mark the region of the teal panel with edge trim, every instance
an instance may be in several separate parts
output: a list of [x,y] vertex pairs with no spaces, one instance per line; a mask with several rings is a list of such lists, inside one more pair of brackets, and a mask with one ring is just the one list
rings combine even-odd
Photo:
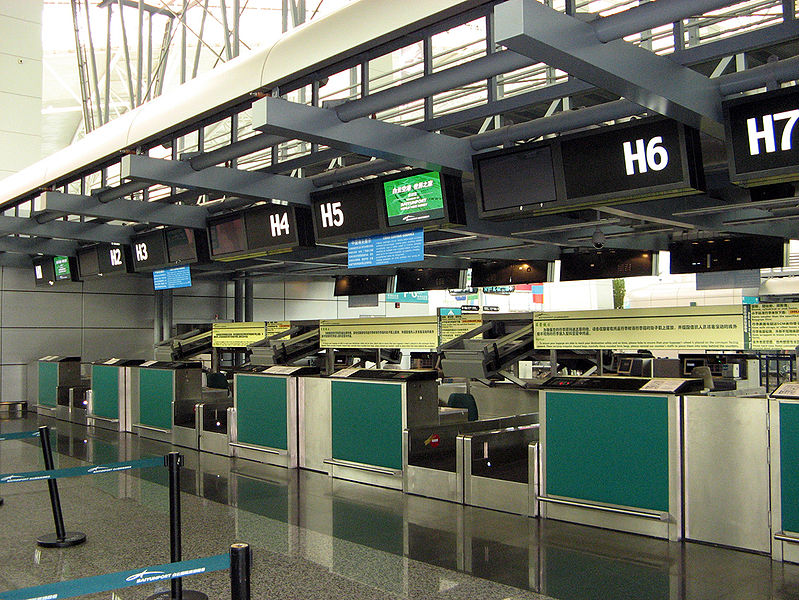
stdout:
[[782,530],[799,534],[799,404],[787,403],[780,403],[779,407],[780,429],[780,469]]
[[258,375],[250,375],[238,374],[236,378],[236,413],[238,437],[238,442],[278,449],[287,450],[287,378]]
[[172,430],[172,405],[174,393],[174,371],[169,370],[141,368],[139,372],[139,403],[140,407],[139,418],[139,424],[166,430]]
[[38,362],[38,404],[50,407],[56,407],[57,403],[58,362]]
[[92,365],[91,381],[92,393],[92,411],[93,415],[110,419],[119,419],[119,367],[100,365]]
[[332,450],[334,459],[349,461],[400,470],[402,469],[402,386],[397,384],[345,381],[331,381],[331,408]]
[[669,511],[669,469],[668,400],[666,396],[647,396],[586,393],[546,392],[546,494],[665,512]]

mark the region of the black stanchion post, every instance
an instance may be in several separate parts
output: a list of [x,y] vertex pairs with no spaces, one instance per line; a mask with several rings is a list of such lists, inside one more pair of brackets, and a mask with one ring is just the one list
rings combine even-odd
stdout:
[[230,569],[231,591],[231,600],[250,600],[250,583],[251,561],[251,548],[248,544],[242,543],[233,543],[230,548]]
[[[65,532],[57,483],[56,479],[48,479],[47,481],[56,530],[55,534],[46,534],[37,538],[37,545],[44,547],[57,547],[61,548],[78,545],[86,541],[86,535],[81,532]],[[41,426],[38,431],[46,470],[54,470],[54,464],[48,426]]]
[[[176,452],[171,452],[165,456],[165,463],[169,472],[170,545],[170,562],[180,562],[182,558],[180,483],[180,468],[183,463],[183,456]],[[151,596],[146,600],[208,600],[207,594],[193,590],[182,590],[182,578],[171,579],[171,592],[161,592]]]

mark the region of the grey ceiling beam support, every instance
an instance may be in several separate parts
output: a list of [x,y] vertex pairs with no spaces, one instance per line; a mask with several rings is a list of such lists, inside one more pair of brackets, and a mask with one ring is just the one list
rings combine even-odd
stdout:
[[199,171],[215,165],[260,151],[288,140],[284,137],[261,134],[246,138],[214,150],[196,155],[187,161],[192,168]]
[[766,63],[766,64],[739,72],[721,76],[715,80],[722,95],[727,96],[761,87],[773,82],[780,83],[799,79],[799,56],[793,57]]
[[344,150],[422,168],[463,172],[472,170],[471,157],[472,149],[467,141],[421,130],[367,118],[359,118],[346,123],[341,121],[334,110],[314,107],[291,102],[278,98],[267,97],[254,102],[252,110],[253,128],[267,132],[340,148]]
[[136,181],[132,182],[126,182],[116,187],[108,188],[103,188],[92,192],[92,196],[96,198],[98,202],[110,202],[148,188],[151,184],[147,182],[141,182]]
[[665,2],[649,2],[609,16],[597,19],[591,23],[597,38],[604,43],[693,16],[697,16],[729,5],[731,0],[669,0]]
[[704,130],[715,137],[724,138],[721,105],[721,96],[714,82],[705,76],[622,40],[613,40],[603,44],[597,37],[592,26],[573,17],[559,12],[534,0],[510,0],[495,7],[496,38],[497,42],[519,53],[565,71],[571,75],[617,94],[655,112]]
[[69,256],[75,255],[78,245],[76,242],[34,237],[13,237],[8,236],[0,238],[0,252],[8,253],[56,255]]
[[69,214],[148,224],[186,227],[200,229],[205,228],[208,213],[205,208],[192,205],[181,205],[159,202],[147,202],[125,199],[118,199],[105,203],[101,203],[91,196],[87,196],[49,191],[41,195],[41,209],[49,214],[65,215]]
[[121,159],[121,177],[129,179],[190,189],[199,189],[260,200],[276,199],[297,204],[310,204],[309,194],[314,188],[313,183],[303,179],[279,175],[261,173],[221,167],[210,167],[197,172],[185,161],[178,161],[158,159],[137,155],[127,155]]
[[41,237],[92,242],[127,243],[136,232],[132,226],[121,226],[105,224],[97,224],[89,222],[76,222],[56,220],[45,223],[39,223],[34,219],[1,215],[0,220],[0,235],[15,233]]
[[10,253],[2,253],[0,256],[0,266],[14,268],[29,268],[33,267],[32,258],[18,254]]

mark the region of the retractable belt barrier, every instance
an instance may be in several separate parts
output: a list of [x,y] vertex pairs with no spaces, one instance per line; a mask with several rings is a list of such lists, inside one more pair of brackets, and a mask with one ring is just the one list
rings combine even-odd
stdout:
[[248,544],[232,544],[229,554],[225,554],[158,565],[107,574],[25,588],[0,593],[0,600],[55,600],[96,593],[100,593],[122,588],[170,580],[174,581],[188,576],[230,569],[231,593],[232,600],[250,600],[250,578],[251,550]]
[[98,465],[90,465],[50,470],[23,472],[8,474],[0,474],[0,483],[12,483],[56,479],[79,476],[109,473],[117,473],[121,471],[143,468],[164,466],[164,456]]

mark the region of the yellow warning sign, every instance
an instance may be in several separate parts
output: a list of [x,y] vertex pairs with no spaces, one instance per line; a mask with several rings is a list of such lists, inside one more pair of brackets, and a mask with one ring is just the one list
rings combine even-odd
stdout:
[[266,326],[264,321],[258,322],[214,323],[212,333],[212,347],[245,347],[265,338],[266,334]]

